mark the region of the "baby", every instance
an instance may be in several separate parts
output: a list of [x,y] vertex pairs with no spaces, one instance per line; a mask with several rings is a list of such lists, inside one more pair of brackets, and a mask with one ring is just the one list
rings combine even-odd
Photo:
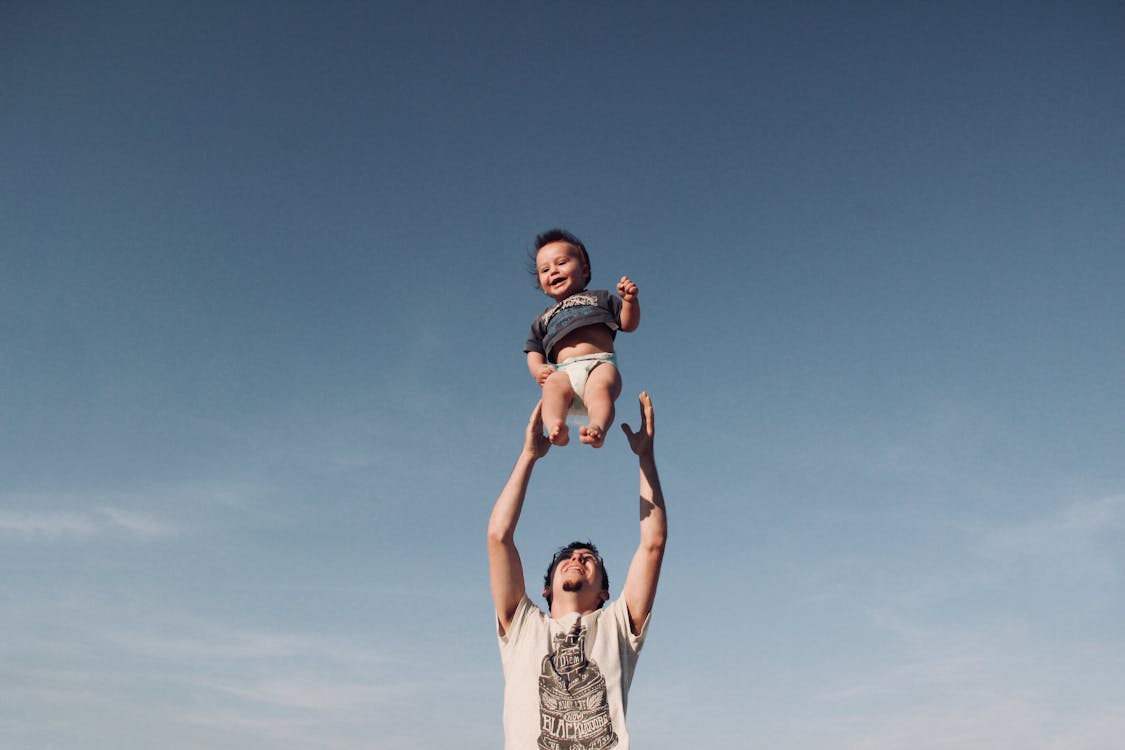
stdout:
[[568,413],[589,415],[589,423],[579,428],[580,441],[599,449],[615,416],[614,404],[621,390],[621,379],[616,365],[614,341],[617,330],[632,332],[638,327],[640,318],[637,286],[624,275],[617,285],[618,297],[605,290],[588,291],[586,287],[591,279],[589,256],[583,244],[573,234],[561,229],[552,229],[536,237],[535,268],[539,287],[557,302],[535,318],[525,348],[529,372],[542,388],[542,418],[551,444],[562,446],[569,442]]

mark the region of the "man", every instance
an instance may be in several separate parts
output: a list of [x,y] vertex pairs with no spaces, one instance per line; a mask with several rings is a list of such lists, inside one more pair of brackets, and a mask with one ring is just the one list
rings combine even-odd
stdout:
[[627,696],[656,592],[667,535],[666,513],[653,453],[654,425],[652,402],[646,392],[640,394],[641,426],[635,434],[627,424],[621,424],[633,452],[638,456],[640,471],[640,542],[632,560],[620,597],[611,604],[605,567],[592,544],[574,543],[562,549],[550,563],[542,590],[551,611],[547,615],[527,597],[522,563],[514,542],[514,533],[522,510],[533,466],[551,448],[544,431],[540,403],[529,420],[521,454],[492,511],[487,534],[490,574],[505,681],[504,728],[506,750],[570,750],[580,748],[592,750],[629,750],[629,737],[625,722]]

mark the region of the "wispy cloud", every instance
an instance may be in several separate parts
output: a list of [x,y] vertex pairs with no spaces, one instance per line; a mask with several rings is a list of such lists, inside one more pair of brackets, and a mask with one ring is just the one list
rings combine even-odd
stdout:
[[233,660],[264,660],[269,661],[301,659],[336,662],[350,665],[356,668],[368,668],[388,660],[386,653],[338,638],[327,638],[320,634],[316,635],[201,625],[182,625],[183,636],[173,637],[152,633],[124,631],[103,634],[103,638],[121,648],[145,657],[166,660],[229,662]]
[[[836,747],[878,750],[897,748],[980,748],[984,747],[1095,748],[1112,746],[1125,724],[1118,709],[1122,696],[1119,681],[1123,664],[1119,644],[1064,644],[1017,626],[993,624],[985,626],[954,626],[914,638],[902,658],[850,674],[848,679],[814,696],[819,724],[836,735]],[[1092,674],[1106,674],[1105,679],[1091,683]]]
[[1119,542],[1125,529],[1125,494],[1069,501],[1003,518],[963,511],[939,529],[927,529],[942,543],[905,551],[894,545],[877,548],[876,554],[807,565],[806,578],[812,595],[791,600],[803,616],[818,613],[866,650],[861,661],[832,662],[789,665],[785,676],[800,683],[792,702],[812,706],[812,718],[802,715],[798,731],[779,721],[773,728],[793,748],[832,746],[843,749],[886,750],[905,747],[939,750],[993,747],[1088,748],[1115,747],[1125,728],[1120,706],[1125,697],[1125,646],[1120,629],[1123,602],[1119,594],[1125,559]]
[[1125,530],[1125,495],[1117,495],[1070,504],[1055,511],[1020,523],[1010,524],[989,531],[983,538],[984,547],[993,553],[1022,555],[1033,554],[1052,549],[1061,544],[1071,547],[1076,544],[1086,545],[1097,542],[1103,535]]
[[1066,504],[1021,520],[988,527],[978,531],[973,552],[995,584],[1004,586],[1007,592],[1025,591],[1027,596],[1047,597],[1057,602],[1060,608],[1102,608],[1114,602],[1110,592],[1116,591],[1125,571],[1125,558],[1119,541],[1125,528],[1125,495],[1115,495],[1096,499]]
[[145,540],[173,536],[183,533],[187,527],[186,519],[196,514],[195,523],[214,517],[215,513],[204,510],[218,508],[222,512],[241,509],[269,491],[262,485],[240,481],[236,482],[205,482],[154,486],[118,491],[0,493],[0,534],[31,540],[76,541],[102,537],[132,538]]
[[71,512],[34,512],[0,511],[0,532],[28,538],[63,539],[82,539],[92,536],[98,532],[100,524],[88,514]]
[[236,684],[212,684],[210,689],[263,705],[283,709],[294,709],[319,712],[349,711],[362,707],[380,704],[395,693],[388,687],[382,687],[369,681],[349,681],[337,679],[329,680],[295,676],[288,678],[259,680]]
[[177,531],[175,527],[150,515],[111,507],[102,507],[97,510],[106,521],[109,528],[123,531],[132,536],[147,538],[154,538],[172,535]]
[[57,627],[0,655],[9,679],[0,688],[0,704],[22,707],[26,715],[12,725],[21,731],[59,716],[99,717],[98,722],[127,725],[139,700],[145,704],[145,722],[154,732],[179,738],[179,747],[233,747],[338,748],[352,750],[370,747],[371,737],[385,738],[380,747],[408,746],[394,739],[419,734],[417,721],[432,700],[461,701],[492,675],[438,667],[426,652],[375,633],[358,636],[320,630],[310,631],[245,627],[172,615],[141,623],[61,621]]
[[88,511],[0,511],[0,532],[32,540],[82,540],[100,536],[123,536],[141,539],[150,539],[172,535],[177,532],[176,527],[151,515],[108,506],[104,506]]

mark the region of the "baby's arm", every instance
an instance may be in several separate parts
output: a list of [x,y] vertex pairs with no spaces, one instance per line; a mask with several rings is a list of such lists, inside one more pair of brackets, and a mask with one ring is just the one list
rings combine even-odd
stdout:
[[539,352],[532,351],[527,353],[527,363],[530,374],[537,382],[541,387],[546,380],[555,370],[553,366],[546,362],[545,356]]
[[638,287],[627,276],[623,276],[617,286],[617,291],[622,300],[622,307],[620,315],[620,329],[626,332],[632,332],[639,326],[640,318],[640,310],[638,298]]

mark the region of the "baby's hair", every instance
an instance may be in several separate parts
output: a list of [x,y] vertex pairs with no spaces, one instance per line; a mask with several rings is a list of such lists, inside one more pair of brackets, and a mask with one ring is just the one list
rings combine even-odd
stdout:
[[546,245],[556,242],[565,242],[578,248],[585,263],[587,271],[586,284],[590,284],[591,276],[591,266],[588,253],[584,245],[575,235],[568,231],[560,228],[554,228],[541,233],[536,237],[534,249],[529,255],[528,266],[531,275],[536,279],[535,286],[539,288],[538,279],[537,252]]

